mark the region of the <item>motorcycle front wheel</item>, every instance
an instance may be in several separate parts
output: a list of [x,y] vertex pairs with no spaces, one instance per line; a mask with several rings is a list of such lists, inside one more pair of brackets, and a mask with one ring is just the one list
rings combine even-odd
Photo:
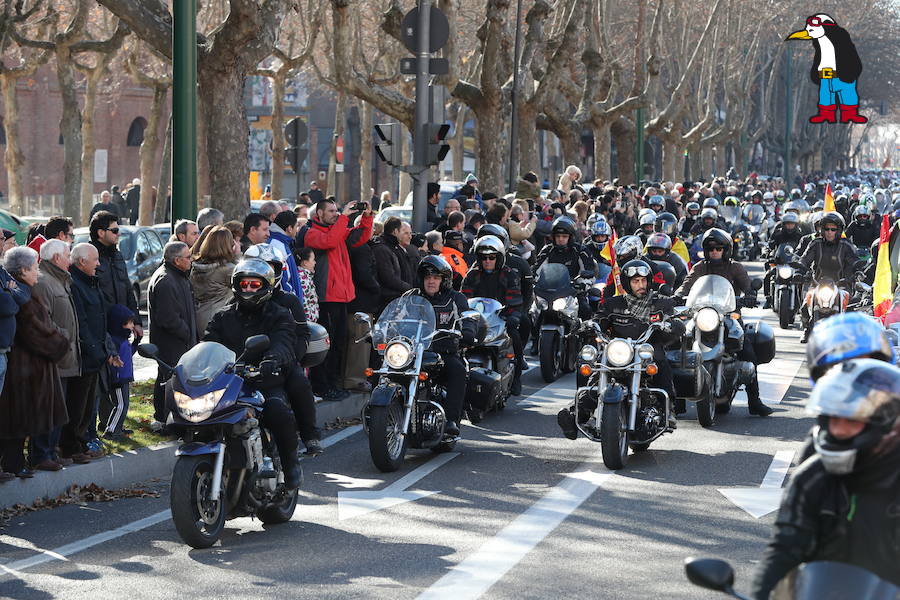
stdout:
[[540,337],[539,345],[540,363],[540,368],[542,377],[546,383],[551,383],[557,380],[561,373],[561,358],[560,337],[557,331],[542,331]]
[[794,313],[785,298],[783,294],[779,296],[778,310],[779,324],[782,329],[789,329],[794,320]]
[[615,404],[603,404],[601,419],[601,448],[604,465],[611,470],[618,470],[623,468],[627,462],[629,448],[627,426],[627,403],[623,401]]
[[370,453],[374,464],[381,472],[394,472],[400,467],[404,459],[407,447],[406,431],[402,431],[403,407],[399,402],[394,401],[386,406],[370,406],[369,443]]
[[174,468],[170,492],[170,504],[173,522],[181,538],[189,545],[197,549],[212,547],[220,537],[224,527],[226,513],[221,493],[219,499],[213,500],[209,499],[209,494],[212,484],[214,465],[214,459],[209,455],[179,457]]

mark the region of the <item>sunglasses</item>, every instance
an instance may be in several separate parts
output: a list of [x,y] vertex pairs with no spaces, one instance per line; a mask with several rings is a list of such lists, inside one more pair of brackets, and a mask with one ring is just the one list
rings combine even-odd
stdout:
[[724,247],[710,247],[708,250],[711,252],[720,252],[724,251]]
[[118,235],[120,231],[120,229],[118,228],[110,228],[105,230],[113,234]]
[[496,260],[498,256],[498,254],[494,253],[492,254],[480,254],[481,259],[484,260]]
[[241,290],[246,291],[257,291],[263,287],[263,282],[259,280],[253,279],[248,280],[244,280],[239,282],[239,286]]
[[824,231],[831,232],[837,232],[838,230],[837,228],[833,228],[829,227],[827,228],[823,228]]
[[650,268],[646,266],[632,266],[624,269],[624,275],[629,278],[638,276],[641,277],[645,277],[649,276],[650,272]]
[[809,17],[806,21],[807,24],[814,27],[829,25],[834,25],[834,23],[829,21],[824,21],[818,17],[812,16],[814,17]]

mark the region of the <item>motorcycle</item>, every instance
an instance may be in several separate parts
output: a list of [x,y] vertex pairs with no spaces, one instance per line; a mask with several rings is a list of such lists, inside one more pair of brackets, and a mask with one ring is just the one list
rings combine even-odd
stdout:
[[368,324],[370,331],[358,341],[371,336],[374,348],[383,356],[383,364],[378,370],[366,369],[366,376],[378,375],[378,381],[363,412],[363,424],[368,436],[370,454],[376,467],[383,472],[395,472],[402,463],[408,448],[428,448],[437,453],[452,451],[459,437],[444,434],[447,422],[443,401],[446,396],[446,387],[435,380],[443,370],[443,361],[439,354],[428,350],[436,335],[462,336],[456,329],[435,329],[435,310],[428,301],[417,295],[399,297],[388,304],[375,324],[371,325],[371,316],[364,313],[355,313],[356,322]]
[[636,452],[647,450],[650,443],[665,433],[673,431],[669,426],[670,406],[668,394],[663,389],[650,387],[647,378],[658,373],[658,367],[653,361],[653,346],[646,342],[662,323],[652,323],[638,339],[622,338],[608,339],[598,324],[590,320],[589,325],[594,331],[598,345],[588,344],[581,348],[579,374],[587,378],[587,386],[576,392],[574,408],[578,430],[592,441],[600,443],[603,461],[607,468],[614,470],[622,469],[627,464],[629,447]]
[[849,302],[850,294],[831,279],[824,278],[818,281],[814,280],[804,299],[804,303],[809,319],[808,328],[810,329],[819,321],[830,316],[846,312]]
[[598,312],[603,295],[611,270],[611,266],[604,263],[597,262],[597,273],[594,277],[593,281],[588,291],[588,298],[589,304],[593,313]]
[[[800,565],[781,580],[771,594],[772,600],[819,600],[825,598],[852,598],[856,600],[895,600],[900,597],[900,588],[863,568],[845,563],[829,561],[815,561]],[[702,588],[720,592],[742,600],[751,600],[750,597],[734,591],[734,571],[727,562],[719,559],[698,559],[688,558],[685,562],[685,573],[691,583]]]
[[286,492],[281,463],[273,437],[260,423],[266,400],[254,387],[268,367],[262,362],[258,367],[251,364],[269,347],[269,337],[261,335],[248,338],[240,358],[224,346],[214,342],[201,342],[184,354],[173,369],[159,360],[157,347],[152,344],[139,344],[138,351],[141,356],[154,360],[174,373],[166,386],[167,403],[171,408],[172,422],[170,426],[179,433],[182,443],[177,450],[170,492],[172,519],[181,538],[194,549],[211,547],[221,536],[226,519],[256,515],[264,524],[288,522],[295,511],[298,495],[297,490]]
[[764,206],[757,204],[750,204],[743,207],[742,216],[744,222],[747,226],[749,232],[752,236],[754,244],[751,261],[759,257],[760,243],[767,241],[767,220],[768,214]]
[[553,383],[564,372],[574,371],[580,325],[578,314],[579,307],[576,295],[577,291],[572,283],[568,269],[563,264],[545,263],[538,270],[534,286],[534,307],[537,314],[535,322],[540,323],[540,332],[538,340],[538,351],[541,375],[546,383]]
[[789,244],[780,244],[775,253],[773,260],[775,271],[773,279],[772,307],[779,319],[779,324],[782,329],[788,329],[795,319],[796,313],[802,300],[802,291],[803,277],[792,264],[795,260],[794,247]]
[[509,397],[515,371],[515,356],[511,340],[506,329],[506,322],[500,315],[504,307],[501,303],[494,299],[477,297],[468,300],[470,308],[478,314],[477,336],[475,344],[465,350],[464,357],[468,365],[468,380],[465,401],[465,408],[468,419],[473,425],[481,421],[485,413],[492,410],[503,410]]

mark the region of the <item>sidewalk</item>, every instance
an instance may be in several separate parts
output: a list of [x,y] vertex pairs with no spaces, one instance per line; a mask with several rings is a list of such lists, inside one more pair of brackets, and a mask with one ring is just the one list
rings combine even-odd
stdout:
[[[118,489],[155,478],[168,478],[171,474],[175,460],[176,440],[154,446],[112,455],[83,465],[73,465],[56,472],[37,471],[33,479],[17,479],[0,485],[0,510],[16,504],[30,505],[41,498],[54,498],[64,493],[73,485],[86,486],[92,483],[108,489]],[[324,401],[317,404],[317,419],[320,427],[339,419],[351,419],[358,418],[368,398],[368,394],[355,393],[343,401]]]

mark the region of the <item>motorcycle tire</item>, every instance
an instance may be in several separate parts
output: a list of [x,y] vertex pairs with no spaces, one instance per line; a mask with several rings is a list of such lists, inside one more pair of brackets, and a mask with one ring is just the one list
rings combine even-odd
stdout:
[[403,462],[407,448],[407,439],[406,432],[399,431],[403,416],[403,407],[395,401],[386,406],[374,406],[370,407],[368,436],[370,453],[375,466],[382,472],[395,472]]
[[170,490],[170,506],[175,527],[182,540],[190,546],[199,549],[211,547],[218,541],[224,528],[226,513],[224,502],[224,496],[220,491],[220,499],[215,501],[207,499],[208,492],[212,484],[214,465],[214,459],[209,455],[182,456],[177,459],[173,473]]
[[257,514],[262,523],[267,524],[279,524],[289,521],[293,515],[297,504],[299,490],[294,490],[289,497],[284,498],[278,504],[271,504]]
[[558,379],[561,373],[561,362],[560,337],[557,331],[542,331],[539,343],[540,367],[542,377],[546,383],[552,383]]
[[701,426],[707,428],[714,426],[716,415],[718,412],[717,405],[710,389],[707,389],[706,398],[696,402],[696,407],[698,421]]
[[779,324],[782,329],[789,329],[794,320],[794,313],[786,302],[783,299],[778,305],[778,310]]
[[623,402],[603,405],[601,416],[601,443],[602,457],[604,465],[611,470],[620,470],[627,464],[629,447],[627,427],[627,403]]

